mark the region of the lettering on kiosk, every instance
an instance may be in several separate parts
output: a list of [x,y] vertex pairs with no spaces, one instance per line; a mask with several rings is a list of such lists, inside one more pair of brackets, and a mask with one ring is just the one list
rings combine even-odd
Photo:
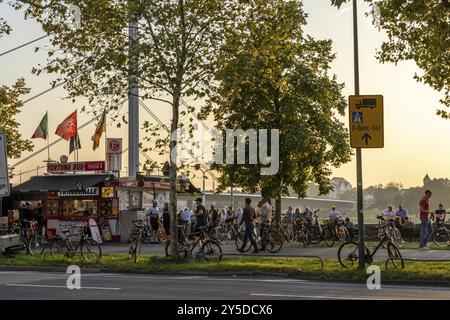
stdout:
[[47,168],[49,173],[57,173],[72,172],[76,171],[80,172],[89,171],[104,171],[105,169],[105,161],[91,161],[89,162],[67,163],[48,163]]

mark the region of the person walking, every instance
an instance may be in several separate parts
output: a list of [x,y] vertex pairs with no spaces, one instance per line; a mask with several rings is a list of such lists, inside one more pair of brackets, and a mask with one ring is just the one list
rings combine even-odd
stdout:
[[153,243],[154,242],[158,240],[159,219],[159,212],[158,204],[156,200],[153,200],[152,206],[148,213],[149,218],[150,216],[150,221],[152,236],[151,235]]
[[251,198],[247,197],[245,200],[245,206],[243,210],[242,218],[239,224],[240,227],[243,223],[245,226],[245,233],[242,245],[240,249],[239,250],[241,253],[244,252],[244,249],[246,246],[249,239],[254,249],[253,253],[258,253],[258,250],[257,245],[253,237],[253,233],[254,229],[253,221],[256,217],[255,209],[251,206]]
[[432,194],[432,190],[425,190],[425,194],[422,198],[419,203],[420,215],[421,224],[420,241],[420,250],[423,251],[428,250],[427,245],[428,240],[432,232],[432,225],[430,220],[429,215],[433,216],[433,212],[430,211],[429,199],[431,198]]

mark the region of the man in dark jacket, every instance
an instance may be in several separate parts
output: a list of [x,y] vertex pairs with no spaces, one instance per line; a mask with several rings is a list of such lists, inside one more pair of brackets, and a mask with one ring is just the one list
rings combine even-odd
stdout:
[[253,253],[258,253],[258,250],[257,245],[253,237],[253,232],[254,228],[253,221],[256,217],[256,215],[255,211],[253,207],[251,207],[251,199],[246,197],[245,202],[246,204],[243,210],[243,215],[240,224],[241,226],[244,222],[245,224],[245,233],[242,246],[238,251],[243,252],[247,244],[247,241],[250,240],[252,245],[254,249]]

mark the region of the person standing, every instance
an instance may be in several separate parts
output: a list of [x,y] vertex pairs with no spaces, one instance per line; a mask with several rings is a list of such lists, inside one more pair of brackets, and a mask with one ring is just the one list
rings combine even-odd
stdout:
[[[262,236],[261,234],[261,239],[265,239],[265,234],[270,226],[270,225],[272,221],[272,207],[269,200],[267,198],[263,198],[261,202],[261,207],[260,214],[262,219],[261,226]],[[265,241],[262,241],[262,246],[261,251],[265,251],[266,250],[266,246]]]
[[159,208],[157,207],[157,203],[158,204],[156,200],[153,200],[152,206],[149,211],[148,214],[150,218],[150,222],[152,233],[152,241],[156,241],[159,227]]
[[[196,208],[194,213],[196,217],[197,222],[196,227],[196,233],[201,232],[204,227],[207,227],[208,222],[207,221],[207,211],[203,204],[202,205],[203,200],[202,198],[198,198],[195,200],[196,204]],[[200,240],[198,244],[201,249],[202,247],[202,241]],[[195,236],[198,237],[199,235]]]
[[181,210],[180,217],[184,226],[184,230],[185,234],[187,234],[191,233],[191,215],[190,210],[186,207],[182,211]]
[[210,209],[210,215],[211,223],[214,227],[218,225],[219,221],[219,214],[217,209],[216,209],[214,204],[211,204]]
[[434,212],[430,212],[430,208],[429,201],[432,195],[432,191],[426,189],[425,194],[422,198],[419,203],[420,215],[421,224],[420,243],[420,251],[428,250],[427,245],[428,240],[432,232],[432,226],[429,217],[430,213],[432,216]]
[[240,227],[243,223],[245,226],[245,233],[242,245],[239,251],[242,253],[247,244],[247,243],[249,239],[254,249],[253,253],[258,253],[258,250],[257,245],[253,237],[253,233],[254,229],[253,221],[256,217],[255,209],[251,206],[251,200],[249,197],[245,199],[245,204],[246,204],[243,210],[242,218],[239,224]]

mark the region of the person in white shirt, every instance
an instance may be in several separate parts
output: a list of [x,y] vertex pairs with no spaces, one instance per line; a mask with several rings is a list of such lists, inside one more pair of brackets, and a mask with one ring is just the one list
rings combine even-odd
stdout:
[[337,219],[341,217],[341,213],[338,211],[337,211],[335,206],[333,206],[329,214],[330,221],[331,220],[335,221]]
[[388,208],[383,210],[383,217],[385,221],[394,221],[396,216],[396,214],[394,210],[392,205],[389,205]]
[[185,234],[191,233],[190,232],[191,228],[191,213],[189,209],[185,207],[181,214],[181,220],[183,221]]
[[149,211],[148,215],[150,218],[150,222],[152,233],[152,241],[156,241],[157,239],[158,231],[159,227],[160,213],[159,209],[157,206],[158,204],[156,200],[153,200],[152,206]]

